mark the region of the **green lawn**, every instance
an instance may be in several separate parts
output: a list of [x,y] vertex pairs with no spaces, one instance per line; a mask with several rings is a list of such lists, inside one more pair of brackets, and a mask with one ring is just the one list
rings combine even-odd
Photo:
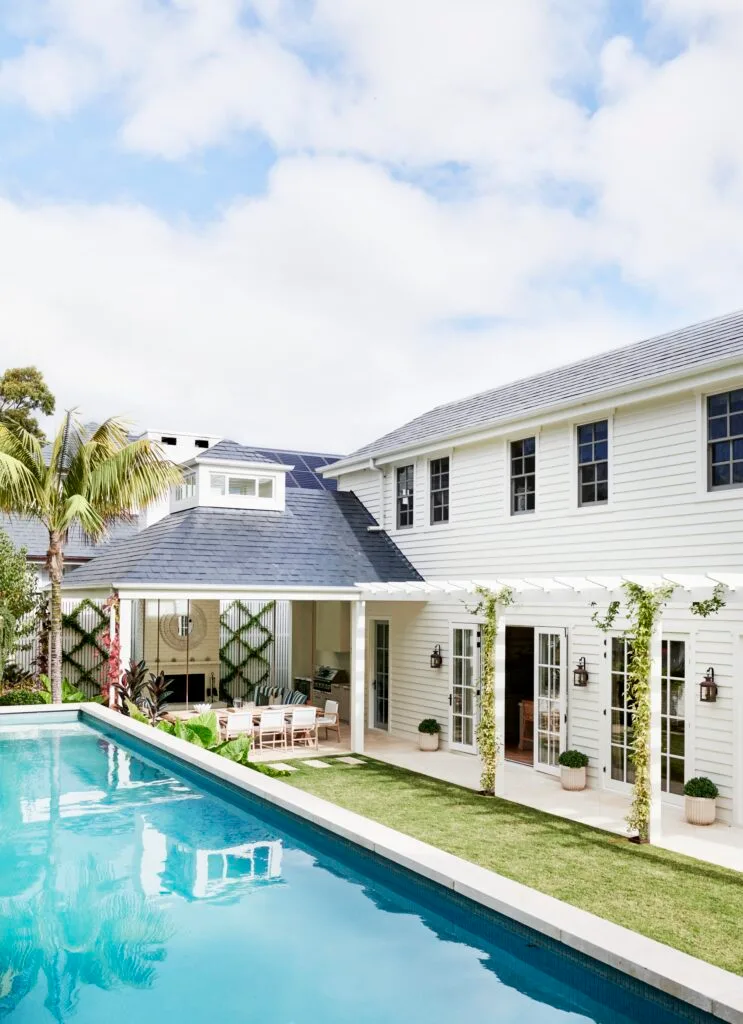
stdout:
[[507,801],[483,797],[472,791],[369,759],[363,766],[350,767],[336,761],[331,769],[311,769],[294,760],[297,770],[284,781],[522,883],[736,973],[743,974],[743,874],[649,846],[637,846],[623,838]]

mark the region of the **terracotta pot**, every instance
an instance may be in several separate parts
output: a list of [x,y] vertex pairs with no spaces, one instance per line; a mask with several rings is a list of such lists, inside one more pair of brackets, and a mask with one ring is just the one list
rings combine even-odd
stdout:
[[573,768],[561,766],[560,772],[562,788],[569,791],[576,791],[583,790],[586,786],[586,767]]
[[438,749],[439,745],[439,733],[425,733],[419,732],[419,749],[422,751],[434,751]]
[[716,800],[713,798],[709,798],[685,796],[685,815],[687,822],[696,825],[709,825],[714,823],[716,816]]

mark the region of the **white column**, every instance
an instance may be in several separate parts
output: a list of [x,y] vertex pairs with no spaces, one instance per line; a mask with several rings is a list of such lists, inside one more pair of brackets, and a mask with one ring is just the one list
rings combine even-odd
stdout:
[[650,779],[651,793],[650,816],[650,840],[655,843],[661,838],[662,830],[661,802],[662,766],[661,752],[662,728],[661,714],[662,710],[662,623],[658,620],[651,641],[650,708]]
[[[119,603],[119,617],[120,669],[121,674],[128,669],[132,654],[133,606],[132,600],[122,598]],[[112,693],[109,700],[110,706],[114,706],[115,698]]]
[[494,655],[495,684],[494,689],[495,706],[496,756],[496,784],[495,789],[496,795],[501,796],[505,795],[505,707],[506,683],[506,621],[504,616],[499,616]]
[[365,717],[366,638],[366,601],[357,601],[351,605],[351,681],[350,703],[351,733],[351,749],[353,753],[364,753]]

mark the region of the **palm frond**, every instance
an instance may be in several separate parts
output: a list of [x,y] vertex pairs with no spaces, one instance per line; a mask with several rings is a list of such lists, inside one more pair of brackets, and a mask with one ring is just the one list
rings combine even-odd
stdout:
[[161,498],[171,486],[182,479],[182,471],[178,466],[164,458],[158,447],[146,438],[131,442],[95,466],[91,466],[88,494],[89,500],[106,520],[120,519],[136,513]]
[[43,479],[48,471],[44,459],[43,448],[37,437],[19,426],[14,425],[12,429],[0,423],[0,450],[16,458],[41,480]]
[[76,493],[68,496],[60,503],[59,512],[54,524],[60,532],[66,533],[75,522],[79,524],[85,534],[94,541],[100,539],[106,534],[106,521],[91,503],[83,494]]
[[0,511],[10,514],[27,515],[32,515],[39,509],[39,483],[31,470],[24,463],[14,456],[0,449]]
[[67,473],[71,463],[84,441],[84,428],[75,414],[76,410],[68,410],[52,443],[50,466],[53,476],[59,481],[63,480]]

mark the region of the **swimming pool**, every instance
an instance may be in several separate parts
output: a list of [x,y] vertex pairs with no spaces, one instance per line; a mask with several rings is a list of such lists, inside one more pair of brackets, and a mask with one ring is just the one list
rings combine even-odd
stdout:
[[45,725],[34,715],[0,727],[0,1018],[18,1024],[60,1021],[152,1024],[260,1021],[265,1024],[383,1024],[395,1022],[510,1022],[522,1024],[592,1021],[605,1023],[694,1021],[703,1024],[714,1019],[655,992],[262,801],[237,791],[131,738],[68,715]]

